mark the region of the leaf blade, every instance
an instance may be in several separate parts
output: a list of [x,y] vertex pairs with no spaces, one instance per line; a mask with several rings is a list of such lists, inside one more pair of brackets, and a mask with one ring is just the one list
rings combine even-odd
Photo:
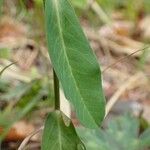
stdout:
[[78,137],[72,123],[68,126],[65,125],[60,111],[56,111],[49,114],[45,123],[45,126],[42,141],[42,150],[50,150],[48,149],[55,150],[67,150],[65,149],[74,150],[78,150],[78,148],[83,150],[84,149],[84,145],[83,144]]
[[62,85],[66,98],[72,103],[74,107],[78,117],[81,123],[87,127],[92,128],[96,128],[100,124],[104,117],[105,109],[104,110],[105,102],[101,82],[101,73],[99,67],[99,65],[93,52],[81,28],[77,18],[73,9],[70,4],[67,0],[45,0],[45,10],[46,26],[49,52],[54,69]]

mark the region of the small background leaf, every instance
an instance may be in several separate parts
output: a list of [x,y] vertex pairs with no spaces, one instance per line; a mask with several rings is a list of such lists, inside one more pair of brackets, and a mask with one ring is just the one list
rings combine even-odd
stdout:
[[128,115],[126,116],[117,118],[112,121],[110,121],[108,126],[107,129],[103,130],[99,129],[100,130],[92,130],[81,128],[78,129],[77,132],[83,141],[87,149],[88,150],[142,150],[145,148],[149,148],[150,144],[150,128],[147,129],[144,133],[139,136],[139,121],[135,118]]

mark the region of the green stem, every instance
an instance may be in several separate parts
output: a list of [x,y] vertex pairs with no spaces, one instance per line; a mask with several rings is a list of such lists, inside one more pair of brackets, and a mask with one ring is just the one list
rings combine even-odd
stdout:
[[60,108],[60,101],[59,88],[59,81],[57,76],[53,68],[53,72],[54,84],[54,92],[55,96],[54,94],[55,98],[55,110],[59,110]]

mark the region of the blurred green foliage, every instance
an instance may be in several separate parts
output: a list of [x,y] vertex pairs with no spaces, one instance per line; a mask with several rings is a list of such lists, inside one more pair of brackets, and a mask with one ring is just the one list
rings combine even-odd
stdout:
[[23,83],[19,82],[17,85],[13,85],[11,82],[0,79],[0,102],[1,100],[0,107],[0,125],[2,128],[3,126],[5,130],[3,134],[1,136],[0,134],[0,139],[3,138],[14,123],[25,116],[32,111],[37,110],[42,107],[44,107],[45,108],[50,106],[53,107],[53,91],[51,88],[51,83],[49,82],[50,80],[46,77],[42,79],[36,79],[32,81],[29,83]]
[[[138,17],[142,16],[143,14],[150,13],[150,1],[148,0],[110,0],[95,0],[97,4],[99,4],[100,9],[107,15],[111,22],[111,15],[112,13],[117,11],[122,12],[122,13],[126,18],[127,19],[134,20],[135,25],[136,24],[138,19]],[[28,0],[18,0],[20,1],[14,0],[16,8],[16,15],[18,19],[21,19],[33,26],[34,26],[34,29],[38,31],[35,32],[40,32],[44,31],[44,27],[45,27],[44,23],[43,6],[43,0],[32,0],[34,1]],[[77,15],[81,17],[87,18],[92,25],[100,25],[103,23],[103,19],[104,18],[100,18],[91,7],[89,7],[89,0],[70,0],[71,4],[75,7]],[[11,10],[12,9],[10,5],[9,7],[11,8],[7,10]],[[28,8],[28,5],[31,5],[30,8]],[[99,17],[100,19],[96,19]],[[88,7],[88,11],[87,9]]]
[[83,9],[85,8],[87,4],[87,0],[71,0],[72,4],[76,7]]
[[129,115],[126,115],[113,120],[108,123],[108,125],[107,129],[103,130],[96,130],[82,129],[84,128],[77,129],[78,133],[85,144],[87,150],[143,150],[147,148],[150,148],[150,128],[147,128],[143,133],[139,133],[140,123],[140,121],[136,118],[133,117]]
[[0,0],[0,15],[1,17],[2,6],[3,4],[3,0]]
[[9,59],[10,57],[10,50],[6,48],[0,48],[0,58]]

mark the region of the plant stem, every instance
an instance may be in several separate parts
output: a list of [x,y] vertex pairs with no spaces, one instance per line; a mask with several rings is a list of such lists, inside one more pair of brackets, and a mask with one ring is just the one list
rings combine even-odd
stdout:
[[59,109],[58,110],[61,108],[60,107],[60,101],[59,88],[59,81],[57,76],[53,68],[53,76],[54,80],[53,78],[54,82],[54,90],[55,104],[55,110]]

